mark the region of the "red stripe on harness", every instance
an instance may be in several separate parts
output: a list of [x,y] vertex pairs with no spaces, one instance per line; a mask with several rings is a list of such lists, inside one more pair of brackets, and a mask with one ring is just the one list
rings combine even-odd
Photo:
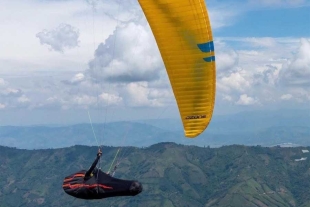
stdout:
[[66,187],[70,188],[71,189],[82,188],[80,187],[91,188],[100,187],[104,189],[113,189],[112,187],[101,184],[94,184],[90,185],[84,184],[72,184],[74,185],[69,184],[65,184],[64,183],[63,188]]

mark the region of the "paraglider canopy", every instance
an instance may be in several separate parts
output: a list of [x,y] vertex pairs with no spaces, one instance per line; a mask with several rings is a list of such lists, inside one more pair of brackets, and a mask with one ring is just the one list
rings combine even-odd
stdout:
[[205,130],[211,119],[214,107],[216,78],[215,59],[213,38],[209,18],[204,0],[138,0],[149,23],[157,43],[168,74],[173,91],[177,102],[185,133],[186,136],[192,138],[197,136]]

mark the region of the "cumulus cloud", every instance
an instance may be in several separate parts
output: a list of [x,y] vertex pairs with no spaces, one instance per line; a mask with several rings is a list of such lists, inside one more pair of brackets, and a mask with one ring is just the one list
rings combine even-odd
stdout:
[[17,100],[18,100],[18,102],[22,103],[26,103],[30,102],[30,99],[25,95],[20,96]]
[[285,94],[280,97],[282,100],[289,100],[293,98],[294,97],[290,94]]
[[[301,40],[300,46],[298,46],[298,39],[286,38],[221,38],[217,53],[217,95],[222,98],[216,100],[234,103],[238,105],[254,104],[264,105],[271,104],[281,104],[281,101],[293,100],[299,103],[304,103],[309,99],[310,91],[305,89],[310,86],[309,65],[309,41],[305,39]],[[242,45],[242,50],[232,50],[232,46],[237,45]],[[243,94],[255,94],[255,98],[248,96]],[[289,53],[286,51],[298,51]],[[289,93],[292,97],[285,95]]]
[[269,64],[271,65],[267,65],[259,67],[257,69],[253,74],[253,85],[260,86],[262,86],[263,87],[268,85],[273,87],[274,86],[275,86],[278,80],[279,73],[281,69],[282,68],[277,65],[275,65]]
[[82,94],[84,95],[77,96],[73,96],[71,104],[84,105],[84,106],[93,105],[97,101],[96,97],[88,96],[90,95]]
[[105,104],[106,105],[119,105],[121,102],[122,104],[123,98],[117,95],[113,94],[111,94],[103,92],[103,93],[99,95],[100,101],[101,102]]
[[[132,23],[122,26],[103,43],[99,45],[95,53],[95,57],[90,61],[88,71],[68,75],[64,85],[51,85],[47,89],[44,84],[38,91],[46,94],[44,101],[40,100],[36,107],[69,109],[88,108],[97,108],[107,106],[150,107],[159,107],[175,103],[165,71],[155,43],[151,48],[133,37],[129,38],[128,32],[138,28],[142,31],[142,36],[153,35],[140,24]],[[275,38],[271,41],[276,43],[259,46],[250,42],[248,37],[232,40],[221,40],[221,45],[217,47],[217,89],[218,101],[224,104],[247,105],[266,105],[270,103],[278,104],[282,101],[289,100],[303,103],[310,98],[309,90],[292,90],[289,84],[285,89],[279,83],[280,73],[288,68],[284,67],[290,65],[296,60],[303,56],[298,53],[294,54],[286,51],[298,51],[296,40]],[[243,50],[233,49],[232,45],[241,45]],[[156,62],[153,58],[150,65],[148,56],[157,57]],[[27,95],[30,100],[29,104],[35,105],[33,98]],[[114,44],[114,35],[119,39]],[[235,41],[231,46],[230,41]],[[262,42],[257,38],[255,41]],[[283,95],[289,94],[293,97]]]
[[[99,92],[106,89],[101,87],[98,83],[98,85],[92,84],[88,84],[86,82],[79,86],[73,85],[66,85],[67,88],[64,88],[64,90],[58,91],[55,95],[49,96],[43,100],[41,100],[37,103],[33,105],[33,108],[56,109],[61,109],[65,110],[74,109],[101,108],[106,106],[110,106],[121,105],[123,99],[119,95],[115,94],[111,91],[112,92]],[[79,89],[74,90],[78,87]]]
[[61,81],[65,84],[72,85],[76,85],[80,83],[85,80],[85,75],[82,73],[78,73],[74,75],[70,80],[67,80]]
[[8,82],[1,78],[0,79],[0,87],[4,87],[4,86],[8,85]]
[[297,54],[295,56],[292,61],[291,61],[287,64],[283,66],[283,68],[280,73],[280,81],[284,84],[290,86],[305,86],[309,87],[310,85],[310,42],[306,39],[301,39],[300,43],[300,47]]
[[167,91],[154,88],[150,88],[147,82],[133,82],[135,83],[130,83],[126,86],[124,90],[124,94],[123,94],[126,99],[125,100],[127,105],[134,107],[143,107],[141,106],[156,107],[163,106],[163,104],[167,98],[167,96],[171,96],[171,94]]
[[218,73],[225,73],[228,71],[233,71],[237,65],[238,63],[239,57],[235,50],[227,50],[223,49],[216,53],[216,57],[217,67]]
[[5,104],[0,103],[0,110],[5,108],[6,107]]
[[253,105],[258,103],[258,100],[254,98],[249,96],[246,94],[242,94],[239,99],[236,103],[238,105]]
[[241,92],[246,90],[250,85],[250,81],[246,79],[246,72],[243,70],[239,71],[237,71],[232,73],[227,76],[223,77],[218,80],[218,88],[223,91],[226,92],[237,91]]
[[163,63],[156,44],[150,30],[142,25],[131,22],[123,27],[119,27],[105,42],[99,45],[95,53],[95,57],[89,64],[88,74],[95,80],[106,80],[112,82],[127,82],[152,81],[158,79],[160,71],[163,67]]
[[[217,61],[217,95],[222,98],[217,100],[232,102],[234,100],[239,100],[235,104],[243,103],[239,97],[243,94],[255,94],[255,100],[259,101],[259,105],[276,104],[280,104],[285,101],[287,97],[279,98],[284,94],[292,94],[291,100],[297,103],[305,103],[309,100],[310,92],[308,89],[310,85],[310,55],[309,40],[305,39],[283,38],[266,38],[254,38],[220,38],[220,47],[216,48],[220,51],[215,54],[221,54]],[[231,50],[235,45],[242,45],[241,50]],[[230,50],[235,52],[236,54],[226,52]],[[223,62],[221,66],[219,62],[219,58]],[[261,42],[270,42],[267,44],[261,44]],[[237,56],[239,61],[230,61],[236,59]],[[229,66],[225,71],[225,65]],[[230,64],[223,64],[225,61]],[[222,51],[226,51],[224,56]],[[290,54],[286,51],[292,51]],[[228,95],[231,99],[225,97]]]
[[84,80],[85,78],[84,74],[83,73],[79,73],[75,75],[71,80],[72,83],[80,82]]
[[22,93],[21,89],[9,88],[7,88],[0,91],[0,92],[2,96],[11,97],[18,97],[22,95]]
[[226,101],[230,102],[234,99],[229,95],[223,95],[222,99]]
[[12,84],[5,80],[1,78],[0,79],[0,108],[3,109],[9,109],[23,107],[28,107],[31,101],[30,100],[24,93],[22,89],[13,87],[11,87]]
[[62,109],[68,109],[68,102],[66,102],[63,98],[59,97],[56,95],[49,97],[44,100],[39,102],[35,105],[34,104],[33,108],[37,108],[52,109],[57,109],[61,108]]
[[307,103],[307,105],[309,105],[310,97],[310,90],[308,88],[294,87],[290,87],[292,88],[288,88],[288,94],[291,94],[292,96],[293,97],[289,100],[294,100],[300,103]]
[[239,14],[240,14],[240,10],[239,12],[238,8],[232,9],[227,9],[232,5],[228,4],[221,4],[223,5],[219,5],[216,7],[208,7],[210,8],[208,12],[210,17],[210,20],[212,24],[212,29],[216,29],[214,30],[224,27],[229,26],[235,23],[235,21],[234,21]]
[[45,44],[50,46],[50,49],[59,52],[63,52],[65,48],[66,49],[77,47],[79,43],[79,30],[68,24],[61,24],[56,28],[54,29],[49,31],[47,30],[43,30],[43,31],[36,34],[36,37],[39,38],[41,44],[43,45]]

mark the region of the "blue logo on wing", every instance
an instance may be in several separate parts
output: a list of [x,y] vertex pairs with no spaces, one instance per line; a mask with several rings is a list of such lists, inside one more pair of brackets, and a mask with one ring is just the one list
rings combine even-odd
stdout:
[[[203,44],[197,44],[198,48],[202,51],[201,52],[207,53],[212,52],[214,52],[214,45],[213,41],[209,41],[211,42],[201,43]],[[214,56],[210,56],[202,59],[204,59],[204,61],[209,62],[214,62],[215,60],[215,56],[213,55]]]

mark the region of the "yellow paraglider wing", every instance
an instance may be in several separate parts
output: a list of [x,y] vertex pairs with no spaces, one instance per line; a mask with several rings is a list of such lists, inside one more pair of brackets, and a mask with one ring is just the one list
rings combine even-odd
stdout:
[[166,68],[179,109],[185,132],[185,136],[193,138],[203,132],[210,122],[213,113],[215,94],[215,84],[216,78],[214,48],[212,33],[209,18],[204,0],[138,0],[153,32]]

